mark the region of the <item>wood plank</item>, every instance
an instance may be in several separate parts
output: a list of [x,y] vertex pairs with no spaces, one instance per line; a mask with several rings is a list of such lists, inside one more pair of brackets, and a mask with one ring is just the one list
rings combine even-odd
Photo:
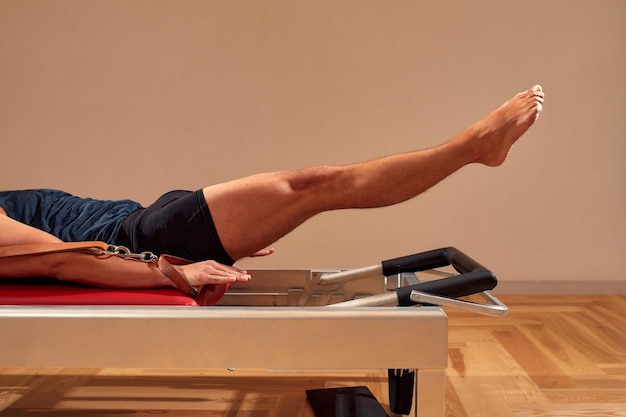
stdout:
[[512,356],[527,373],[539,388],[578,388],[578,384],[561,368],[539,349],[522,332],[506,329],[494,331],[494,335],[499,342]]
[[626,403],[626,387],[619,389],[614,389],[600,388],[592,389],[588,388],[580,389],[551,389],[543,390],[549,400],[553,403]]
[[546,318],[543,326],[520,326],[520,332],[532,341],[539,350],[558,366],[571,374],[596,375],[604,375],[605,373],[594,364],[593,361],[577,350],[557,334],[560,333],[551,322],[550,318]]
[[548,404],[526,405],[521,405],[512,407],[516,417],[587,417],[591,416],[606,417],[626,417],[626,403],[597,404],[581,403],[573,403],[571,404]]

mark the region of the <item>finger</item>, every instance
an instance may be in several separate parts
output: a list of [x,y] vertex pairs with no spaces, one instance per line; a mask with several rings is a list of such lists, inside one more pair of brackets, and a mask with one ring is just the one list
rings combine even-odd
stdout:
[[275,250],[274,248],[270,248],[266,249],[258,251],[251,255],[251,257],[258,257],[267,256],[273,254]]
[[214,278],[221,280],[223,282],[246,281],[250,280],[251,276],[244,270],[238,267],[229,267],[225,266],[219,269],[215,269],[210,275]]
[[247,282],[251,279],[251,275],[247,274],[227,274],[225,275],[218,275],[213,277],[218,281],[214,283],[222,283],[243,282]]

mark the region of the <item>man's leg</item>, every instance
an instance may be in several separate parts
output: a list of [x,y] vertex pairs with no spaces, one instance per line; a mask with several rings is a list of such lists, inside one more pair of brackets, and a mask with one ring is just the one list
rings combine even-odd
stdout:
[[503,163],[516,140],[534,123],[542,109],[543,93],[540,86],[536,86],[515,96],[484,118],[443,144],[431,149],[395,155],[363,163],[345,166],[305,168],[301,170],[260,174],[205,188],[203,191],[223,246],[233,259],[240,259],[272,244],[311,217],[324,211],[350,208],[369,208],[393,205],[417,196],[467,164],[480,163],[490,166],[497,166]]

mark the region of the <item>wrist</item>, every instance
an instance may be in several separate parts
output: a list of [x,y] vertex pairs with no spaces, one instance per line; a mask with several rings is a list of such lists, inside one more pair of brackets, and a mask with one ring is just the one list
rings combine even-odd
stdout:
[[195,297],[199,294],[199,289],[191,285],[191,284],[186,278],[182,268],[176,268],[176,265],[182,265],[183,260],[165,255],[161,255],[156,264],[157,268],[169,279],[174,286],[186,294],[191,297]]

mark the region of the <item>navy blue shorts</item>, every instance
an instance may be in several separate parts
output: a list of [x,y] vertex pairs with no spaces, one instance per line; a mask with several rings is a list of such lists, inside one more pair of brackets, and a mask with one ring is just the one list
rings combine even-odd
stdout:
[[193,192],[189,191],[177,190],[165,194],[151,205],[145,208],[141,208],[129,215],[123,223],[119,236],[121,244],[127,246],[134,252],[150,251],[158,255],[163,254],[168,254],[194,261],[199,261],[211,259],[224,264],[232,265],[234,261],[226,252],[219,239],[212,217],[201,190]]

